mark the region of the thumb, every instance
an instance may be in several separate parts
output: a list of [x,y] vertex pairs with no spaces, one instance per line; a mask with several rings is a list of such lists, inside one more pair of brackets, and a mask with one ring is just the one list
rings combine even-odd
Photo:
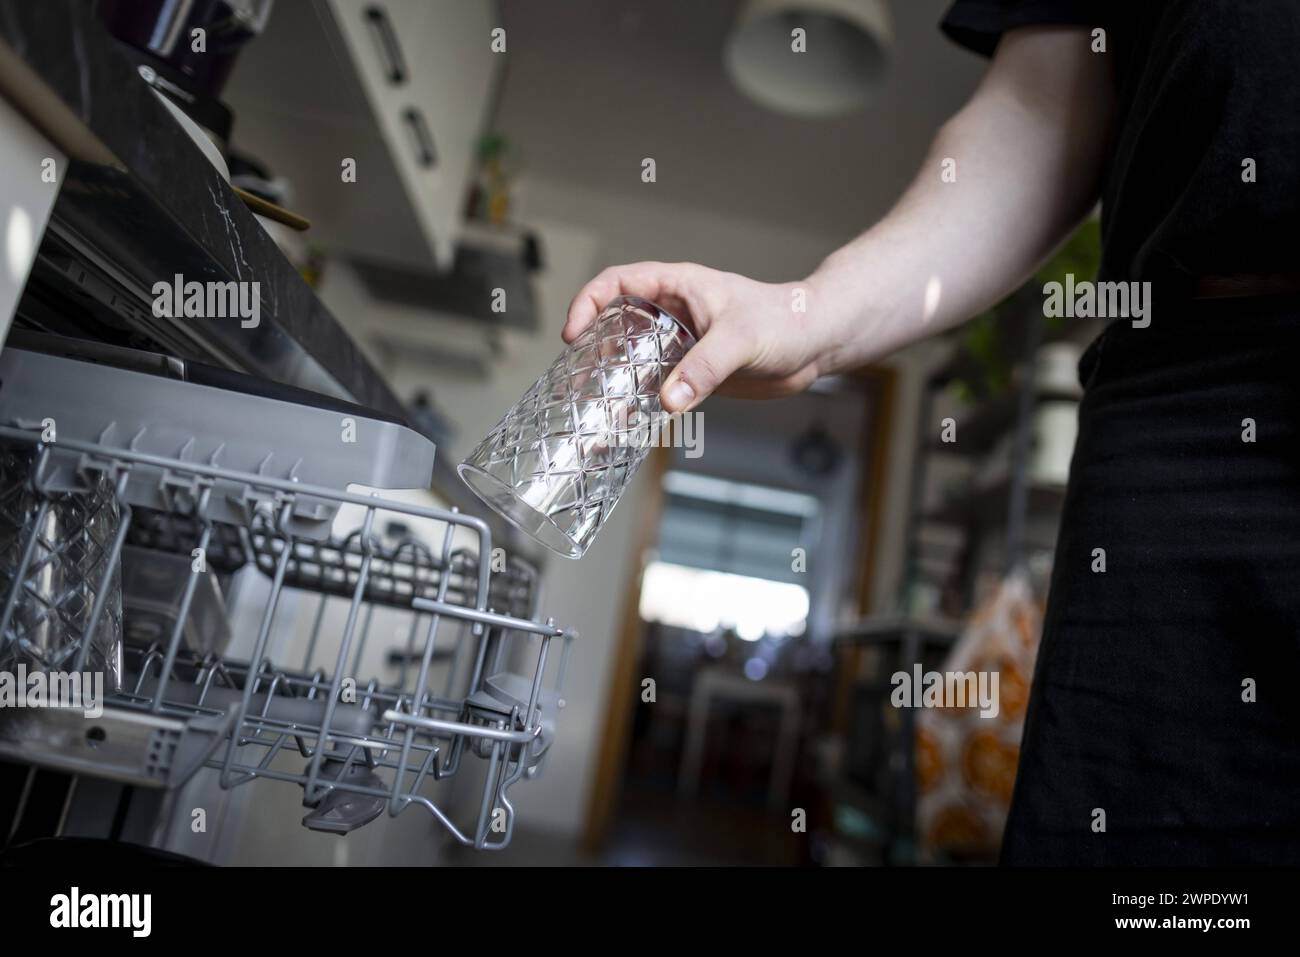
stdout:
[[660,393],[662,405],[670,413],[682,413],[694,407],[748,361],[746,345],[741,338],[726,330],[715,328],[688,351],[666,381]]

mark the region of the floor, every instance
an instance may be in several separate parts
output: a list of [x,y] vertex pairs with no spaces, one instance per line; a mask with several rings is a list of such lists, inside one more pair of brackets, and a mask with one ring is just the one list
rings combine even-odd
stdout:
[[806,863],[806,834],[793,832],[789,817],[774,815],[761,806],[723,802],[705,797],[689,801],[642,791],[628,791],[624,796],[601,863],[624,866],[693,866],[697,865],[790,866]]
[[447,852],[446,864],[476,866],[795,866],[807,863],[807,835],[793,832],[789,819],[769,813],[765,808],[707,799],[684,801],[672,796],[633,790],[624,794],[608,841],[600,853],[584,853],[577,838],[519,829],[508,850],[486,854],[459,848]]

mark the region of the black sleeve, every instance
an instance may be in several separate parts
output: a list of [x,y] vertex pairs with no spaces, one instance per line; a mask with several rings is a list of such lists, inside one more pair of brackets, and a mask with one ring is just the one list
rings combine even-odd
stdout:
[[1097,24],[1103,19],[1101,9],[1105,6],[1097,0],[955,0],[940,25],[943,32],[956,43],[985,56],[991,56],[1004,32],[1017,27],[1040,25],[1075,25],[1088,26]]

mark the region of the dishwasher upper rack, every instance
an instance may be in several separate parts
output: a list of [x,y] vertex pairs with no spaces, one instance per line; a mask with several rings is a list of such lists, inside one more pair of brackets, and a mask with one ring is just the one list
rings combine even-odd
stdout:
[[[352,593],[366,551],[372,558],[364,598],[371,603],[408,608],[414,598],[436,598],[443,575],[449,577],[447,599],[458,604],[472,604],[479,583],[477,554],[466,548],[454,549],[446,562],[417,536],[405,531],[390,541],[373,534],[367,549],[363,549],[358,529],[346,536],[315,540],[294,540],[284,579],[284,585],[324,594],[346,596]],[[252,560],[267,577],[273,576],[282,539],[265,513],[256,513],[248,527],[213,522],[207,558],[224,571],[233,571]],[[489,604],[500,612],[533,618],[536,603],[531,597],[538,583],[537,569],[528,561],[498,549],[490,563]],[[200,533],[192,515],[137,507],[127,543],[172,552],[185,552]]]
[[[152,786],[178,787],[202,764],[219,769],[221,786],[230,788],[262,777],[301,785],[305,804],[316,809],[303,824],[345,832],[385,811],[394,816],[414,803],[425,807],[458,842],[483,849],[504,848],[512,836],[516,813],[508,792],[520,779],[538,774],[554,736],[556,711],[563,706],[560,689],[573,633],[533,618],[499,613],[489,605],[493,592],[491,533],[482,521],[460,513],[327,489],[79,441],[45,444],[35,431],[0,426],[0,441],[28,444],[33,451],[32,488],[43,493],[42,478],[54,455],[89,485],[105,476],[117,490],[122,521],[112,547],[116,558],[131,526],[132,511],[121,492],[147,474],[173,512],[191,522],[200,550],[213,538],[207,505],[216,482],[242,485],[249,525],[239,530],[251,553],[275,556],[250,664],[216,656],[199,657],[182,648],[182,625],[198,572],[191,575],[169,640],[128,653],[133,671],[96,720],[60,708],[22,716],[16,731],[0,729],[0,753],[20,760]],[[359,556],[347,593],[319,589],[321,608],[331,598],[347,602],[332,669],[277,667],[265,655],[289,573],[303,554],[291,520],[297,494],[361,508],[362,520],[343,553]],[[372,531],[381,512],[438,524],[442,529],[440,548],[420,547],[440,569],[432,594],[416,594],[410,601],[411,628],[398,682],[362,681],[352,672],[361,661],[358,625],[376,606],[368,581],[375,562],[389,560]],[[463,829],[424,790],[462,770],[466,751],[485,760],[474,825]],[[463,687],[453,687],[454,666],[442,694],[432,692],[429,681],[440,631],[456,630],[455,655],[467,658],[469,676]],[[0,644],[11,644],[10,619],[24,586],[37,532],[33,527],[4,599]],[[505,647],[521,638],[536,646],[531,675],[488,674],[506,658]],[[516,560],[509,563],[516,585],[506,592],[517,601],[521,583],[527,583],[527,611],[536,614],[536,571]],[[71,670],[82,671],[104,607],[97,602]],[[554,685],[543,687],[551,641],[563,639]],[[478,548],[451,548],[456,529],[466,529]],[[307,765],[285,768],[285,757],[293,752]],[[317,614],[311,644],[319,643],[322,615]],[[297,588],[309,591],[309,579],[299,575]]]

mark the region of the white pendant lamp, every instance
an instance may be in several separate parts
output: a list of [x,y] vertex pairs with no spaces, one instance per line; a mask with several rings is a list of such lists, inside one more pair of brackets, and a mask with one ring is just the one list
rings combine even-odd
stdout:
[[779,112],[809,118],[843,115],[864,106],[883,84],[893,37],[890,16],[884,0],[750,0],[741,11],[727,41],[725,55],[728,72],[740,90],[760,104]]

